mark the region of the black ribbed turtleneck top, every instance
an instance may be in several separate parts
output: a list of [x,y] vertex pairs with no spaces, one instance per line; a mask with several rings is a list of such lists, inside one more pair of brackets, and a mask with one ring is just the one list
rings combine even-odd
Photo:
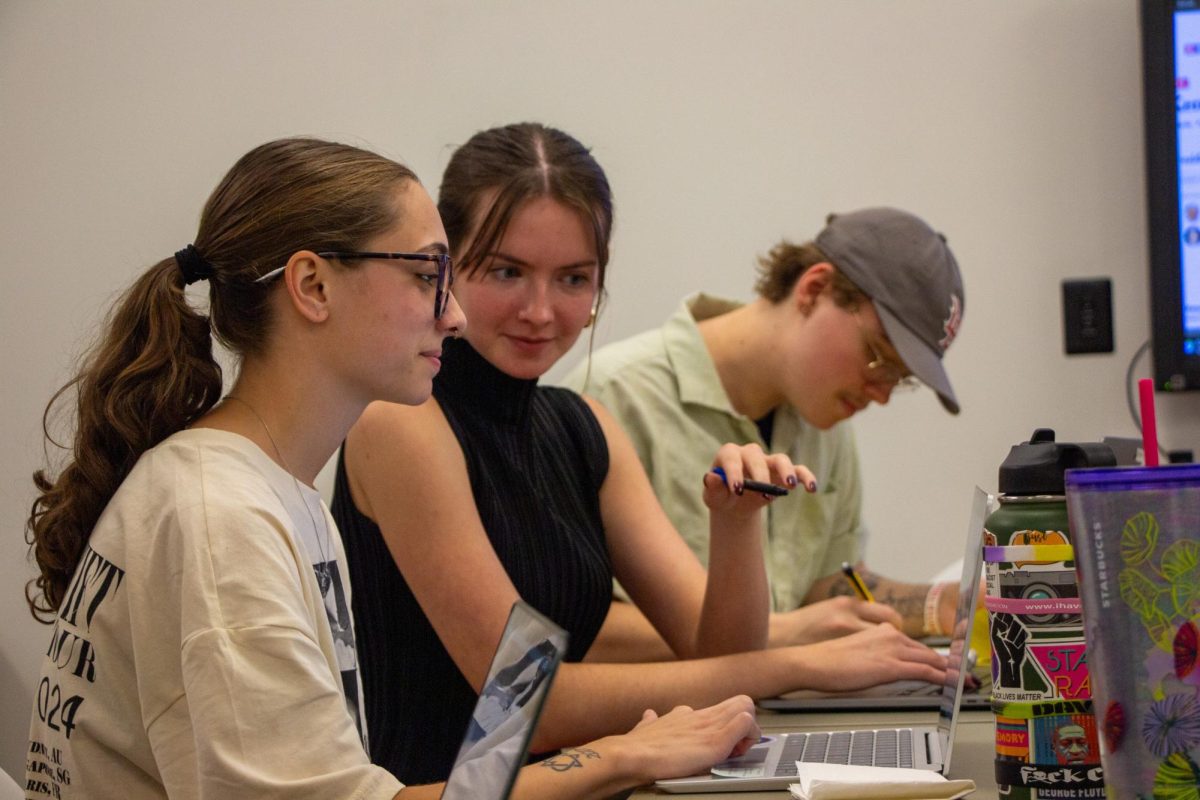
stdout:
[[[599,491],[608,471],[608,452],[603,433],[590,409],[577,395],[565,389],[538,386],[536,380],[518,380],[498,370],[463,340],[446,340],[441,371],[434,382],[434,394],[463,450],[475,504],[492,545],[522,598],[571,633],[567,661],[580,661],[596,637],[610,605],[612,573],[600,512]],[[477,697],[434,632],[388,551],[376,524],[356,509],[349,490],[343,454],[338,463],[332,511],[345,542],[372,760],[411,785],[446,779],[465,732]]]

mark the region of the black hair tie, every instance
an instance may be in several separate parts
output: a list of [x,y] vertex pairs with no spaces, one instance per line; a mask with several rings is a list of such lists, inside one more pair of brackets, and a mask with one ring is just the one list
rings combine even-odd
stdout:
[[185,285],[189,285],[198,281],[210,279],[214,273],[212,266],[196,249],[192,243],[175,253],[175,259],[184,279]]

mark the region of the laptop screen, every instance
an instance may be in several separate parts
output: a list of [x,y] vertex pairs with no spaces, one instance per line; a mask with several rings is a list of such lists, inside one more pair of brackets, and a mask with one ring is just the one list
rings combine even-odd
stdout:
[[982,572],[983,540],[984,523],[993,500],[992,496],[977,486],[974,491],[966,538],[966,543],[955,623],[949,648],[947,675],[940,701],[938,726],[944,757],[943,774],[948,773],[956,724],[965,682],[970,669],[970,645]]
[[458,754],[442,794],[442,800],[475,800],[479,798],[507,798],[525,758],[529,742],[539,717],[555,673],[567,648],[568,634],[523,601],[517,601],[511,611]]

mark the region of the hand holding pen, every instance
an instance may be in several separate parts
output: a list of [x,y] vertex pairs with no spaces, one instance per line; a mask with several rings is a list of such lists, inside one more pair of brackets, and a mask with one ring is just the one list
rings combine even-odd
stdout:
[[806,466],[793,464],[786,454],[765,454],[757,444],[738,445],[726,444],[719,450],[711,471],[704,476],[704,499],[707,506],[714,511],[737,507],[748,507],[756,510],[776,497],[784,496],[793,488],[803,485],[808,492],[815,492],[817,487],[815,476]]
[[863,580],[854,568],[849,562],[843,562],[841,566],[841,570],[859,598],[866,602],[875,602],[875,599]]

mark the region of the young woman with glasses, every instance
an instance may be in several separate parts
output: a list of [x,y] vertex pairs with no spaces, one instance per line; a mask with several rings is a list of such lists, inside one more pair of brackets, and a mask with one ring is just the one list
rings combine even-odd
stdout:
[[[29,797],[367,797],[436,798],[440,787],[409,787],[368,759],[347,571],[338,531],[312,483],[365,406],[375,399],[410,405],[427,400],[442,358],[443,339],[463,328],[463,313],[450,294],[452,275],[446,236],[434,205],[411,170],[359,148],[309,139],[287,139],[261,145],[239,160],[216,188],[203,212],[194,242],[153,266],[126,291],[76,377],[54,399],[74,402],[74,431],[61,470],[38,470],[28,538],[42,574],[26,590],[34,617],[54,626],[34,704],[25,786]],[[591,743],[581,769],[526,767],[517,798],[602,797],[651,779],[701,770],[757,736],[749,698],[739,697],[701,711],[679,710],[658,719],[649,711],[632,732]],[[227,395],[212,351],[214,338],[237,354],[241,367]],[[207,281],[209,314],[193,309],[184,287]]]
[[[828,645],[746,653],[766,644],[768,597],[763,571],[760,515],[769,498],[742,488],[744,479],[815,490],[808,470],[758,447],[712,444],[710,457],[686,482],[707,508],[711,545],[708,574],[664,517],[628,438],[604,409],[568,391],[538,386],[538,379],[565,353],[594,318],[602,296],[613,212],[607,177],[585,147],[562,131],[536,124],[517,124],[478,133],[452,155],[441,185],[438,204],[460,275],[455,291],[470,322],[461,339],[447,343],[444,369],[435,381],[433,401],[417,408],[374,403],[350,432],[339,467],[333,509],[348,544],[374,760],[412,781],[445,778],[512,601],[522,597],[568,630],[573,638],[534,739],[533,751],[548,751],[624,729],[645,709],[710,703],[732,691],[766,697],[799,687],[852,688],[901,677],[942,680],[942,660],[888,626]],[[682,660],[671,664],[581,664],[608,611],[615,574]],[[728,484],[711,472],[721,466]]]

